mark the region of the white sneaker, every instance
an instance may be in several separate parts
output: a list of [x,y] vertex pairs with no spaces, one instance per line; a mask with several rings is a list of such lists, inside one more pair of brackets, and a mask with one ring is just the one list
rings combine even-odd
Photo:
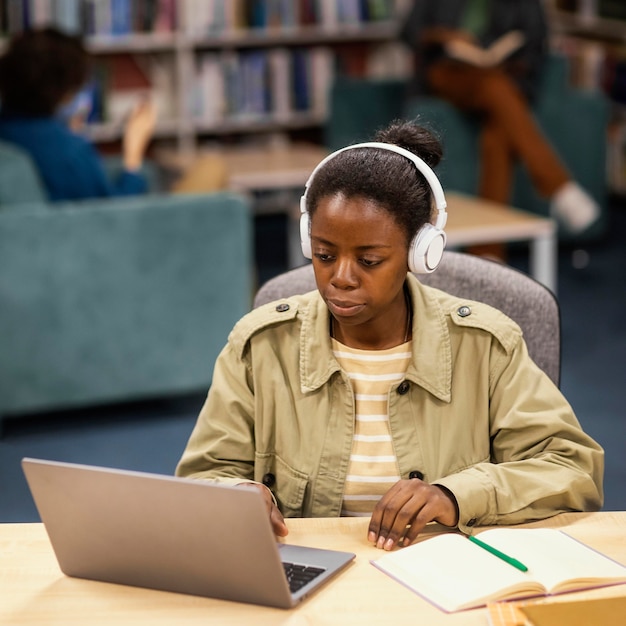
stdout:
[[568,181],[552,196],[550,207],[550,214],[561,223],[566,229],[572,233],[579,233],[585,230],[599,218],[600,214],[600,207],[590,195],[579,185],[572,181]]

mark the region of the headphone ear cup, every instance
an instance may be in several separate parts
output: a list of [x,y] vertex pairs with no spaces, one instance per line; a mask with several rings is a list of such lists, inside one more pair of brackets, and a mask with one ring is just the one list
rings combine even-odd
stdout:
[[308,212],[304,211],[301,215],[300,220],[300,236],[301,248],[303,256],[308,259],[312,259],[312,249],[310,237],[310,223],[309,216]]
[[433,272],[438,266],[442,258],[446,242],[446,236],[444,231],[427,222],[418,232],[413,239],[409,248],[408,262],[409,268],[413,273],[424,274]]

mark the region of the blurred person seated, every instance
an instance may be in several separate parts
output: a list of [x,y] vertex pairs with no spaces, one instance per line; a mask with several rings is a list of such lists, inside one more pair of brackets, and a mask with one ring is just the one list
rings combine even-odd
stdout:
[[[481,122],[479,196],[508,205],[512,187],[514,165],[518,160],[523,164],[539,194],[550,200],[551,215],[570,233],[581,233],[599,218],[600,209],[594,199],[574,181],[556,152],[534,119],[530,107],[534,97],[538,78],[548,49],[546,20],[541,0],[414,0],[402,26],[400,37],[415,54],[415,74],[414,93],[426,93],[444,99],[460,110],[475,116]],[[505,249],[490,246],[484,250],[494,256],[503,256]]]
[[126,120],[122,142],[122,170],[114,180],[109,179],[99,154],[92,144],[79,134],[88,112],[83,89],[90,78],[91,59],[80,38],[69,35],[52,28],[17,33],[10,41],[0,61],[0,139],[18,146],[29,154],[37,168],[51,201],[77,200],[91,198],[141,194],[147,192],[147,182],[142,172],[145,153],[156,124],[156,111],[150,101],[139,101]]

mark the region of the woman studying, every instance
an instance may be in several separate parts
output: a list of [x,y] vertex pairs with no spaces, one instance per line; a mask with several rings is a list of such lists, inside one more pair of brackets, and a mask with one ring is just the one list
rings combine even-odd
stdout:
[[445,196],[432,169],[441,157],[441,145],[429,131],[413,123],[396,123],[376,135],[373,143],[350,146],[327,157],[313,172],[302,201],[302,252],[311,257],[318,290],[257,308],[237,323],[216,363],[211,389],[177,469],[178,475],[252,486],[264,492],[276,535],[286,535],[285,517],[371,516],[367,539],[384,550],[413,541],[428,522],[434,521],[466,531],[474,525],[518,523],[570,510],[597,510],[602,504],[603,450],[582,431],[566,399],[529,357],[518,325],[498,311],[481,303],[467,302],[421,284],[412,273],[435,271],[445,245]]

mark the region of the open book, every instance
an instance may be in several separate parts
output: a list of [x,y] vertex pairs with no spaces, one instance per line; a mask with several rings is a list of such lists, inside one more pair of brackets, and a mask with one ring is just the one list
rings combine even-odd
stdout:
[[522,563],[528,570],[524,572],[458,533],[445,533],[384,555],[372,561],[374,565],[445,611],[450,612],[482,606],[489,602],[508,599],[554,594],[626,582],[626,567],[601,554],[559,530],[551,529],[530,529],[498,528],[481,532],[478,536],[483,542]]
[[487,48],[482,48],[464,40],[453,40],[445,44],[444,49],[447,56],[470,64],[482,67],[491,67],[499,64],[524,44],[525,38],[521,31],[510,31],[496,40]]

